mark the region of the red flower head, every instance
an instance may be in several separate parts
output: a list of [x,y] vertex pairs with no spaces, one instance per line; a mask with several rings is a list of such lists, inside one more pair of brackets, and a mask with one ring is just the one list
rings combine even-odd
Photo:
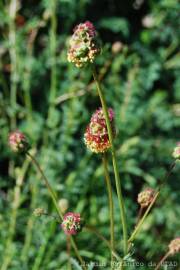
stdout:
[[[98,153],[102,153],[108,150],[108,147],[109,149],[111,145],[109,140],[107,128],[105,119],[102,108],[99,109],[92,115],[90,123],[87,127],[84,137],[85,143],[89,149],[93,152]],[[108,111],[109,115],[109,118],[115,135],[114,123],[113,121],[114,117],[114,113],[112,109],[110,107]]]
[[173,157],[176,159],[180,159],[180,142],[178,142],[176,147],[174,149],[173,153]]
[[63,218],[63,222],[62,222],[61,226],[65,233],[65,234],[70,235],[76,235],[78,233],[82,230],[83,222],[81,218],[79,213],[78,213],[69,212],[65,214]]
[[25,152],[29,149],[29,145],[26,137],[24,134],[17,130],[18,131],[11,132],[9,135],[9,145],[12,150],[12,151],[17,152]]
[[70,38],[68,54],[67,53],[68,60],[69,62],[73,62],[78,67],[82,67],[87,64],[89,63],[93,63],[95,59],[95,58],[100,52],[100,48],[98,44],[97,34],[93,24],[91,22],[87,21],[85,23],[81,23],[74,28],[74,32],[71,38]]

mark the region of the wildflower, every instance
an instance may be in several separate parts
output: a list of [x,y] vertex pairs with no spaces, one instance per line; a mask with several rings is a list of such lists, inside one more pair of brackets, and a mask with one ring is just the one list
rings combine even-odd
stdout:
[[142,206],[141,207],[145,208],[143,207],[148,207],[152,201],[154,197],[155,192],[154,189],[150,188],[148,188],[138,194],[138,200],[137,198],[138,203]]
[[97,33],[92,23],[88,21],[84,22],[86,23],[81,23],[75,27],[74,32],[70,40],[69,44],[69,48],[67,56],[69,62],[73,62],[78,67],[82,67],[87,64],[89,63],[93,63],[96,57],[100,52],[100,48],[98,44]]
[[59,200],[58,204],[60,209],[62,213],[65,213],[67,210],[69,206],[69,203],[67,199],[63,198]]
[[172,154],[175,159],[180,159],[180,142],[178,142],[176,147],[174,149],[173,154]]
[[113,54],[117,54],[122,50],[123,46],[123,44],[119,41],[117,41],[113,43],[112,46],[112,52]]
[[[109,139],[108,132],[104,115],[102,108],[100,108],[92,115],[90,123],[87,127],[86,130],[84,137],[85,144],[86,144],[89,149],[93,152],[98,153],[102,153],[108,150],[111,146]],[[114,119],[114,111],[110,108],[109,107],[108,114],[109,112],[109,117],[112,127],[114,135],[115,135],[115,131],[113,119]]]
[[176,238],[170,242],[169,247],[169,251],[170,255],[175,255],[176,253],[180,253],[180,237],[178,237]]
[[45,214],[45,210],[42,208],[36,208],[33,213],[34,216],[38,217],[44,214]]
[[26,137],[24,134],[17,130],[18,131],[11,132],[9,135],[9,145],[12,150],[12,151],[17,152],[21,152],[19,153],[25,152],[29,149],[29,145]]
[[65,234],[70,235],[75,235],[81,231],[82,230],[83,222],[81,218],[79,213],[78,213],[69,212],[65,214],[63,218],[63,221],[61,225],[62,228],[65,233]]

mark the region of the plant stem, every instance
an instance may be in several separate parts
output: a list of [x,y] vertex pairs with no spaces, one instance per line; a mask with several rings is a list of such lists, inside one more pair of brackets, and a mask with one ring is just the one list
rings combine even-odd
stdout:
[[115,250],[116,249],[112,249],[112,247],[108,240],[98,231],[93,227],[89,226],[85,226],[85,229],[89,231],[94,233],[97,237],[106,243],[106,244],[110,249],[113,256],[117,259],[121,261],[121,258],[120,257]]
[[51,77],[50,94],[49,99],[50,105],[48,113],[48,117],[47,121],[48,121],[55,104],[56,93],[57,87],[57,71],[56,64],[57,66],[56,59],[56,41],[57,23],[56,12],[57,0],[52,0],[51,9],[51,19],[50,38],[50,49],[51,67]]
[[145,219],[153,206],[157,199],[159,195],[161,189],[167,180],[176,164],[176,162],[173,162],[170,166],[170,168],[166,174],[162,182],[162,183],[158,189],[151,203],[145,212],[143,216],[137,225],[129,239],[128,242],[129,243],[133,241],[140,230],[145,220]]
[[16,42],[16,29],[14,19],[15,21],[17,6],[17,0],[11,0],[9,7],[9,15],[10,19],[9,26],[9,44],[10,48],[9,49],[11,66],[10,81],[11,81],[10,92],[10,102],[13,112],[12,110],[11,123],[11,128],[14,129],[16,128],[16,106],[17,86],[17,61]]
[[160,261],[156,267],[155,270],[158,270],[161,266],[163,262],[167,259],[170,254],[168,251],[165,255]]
[[109,117],[108,110],[104,96],[99,82],[97,74],[95,68],[93,68],[93,75],[96,85],[97,89],[100,99],[102,106],[103,112],[104,114],[107,127],[109,139],[111,146],[112,159],[114,171],[116,187],[118,199],[119,206],[120,208],[120,212],[122,225],[124,242],[124,255],[128,254],[127,253],[128,248],[127,235],[127,225],[126,220],[124,203],[121,189],[120,176],[119,177],[118,166],[116,156],[115,149],[113,141],[113,134],[111,125]]
[[128,241],[129,243],[133,241],[140,230],[145,220],[145,219],[150,211],[156,200],[159,194],[159,192],[158,190],[156,194],[155,194],[153,199],[151,203],[145,212],[143,216],[135,228],[133,232]]
[[[102,157],[104,169],[104,171],[106,183],[108,194],[109,207],[110,221],[110,241],[112,249],[114,250],[115,246],[114,237],[114,209],[112,193],[111,182],[110,177],[108,171],[107,157],[105,153],[104,153]],[[111,260],[113,260],[113,257],[111,252]]]
[[[34,164],[37,169],[40,173],[43,179],[50,194],[52,199],[57,212],[59,216],[60,220],[63,220],[63,215],[58,205],[58,204],[57,200],[56,195],[53,190],[48,180],[40,166],[37,160],[28,152],[26,154],[28,155]],[[81,264],[83,269],[86,270],[86,268],[83,260],[80,255],[76,244],[72,236],[70,236],[70,239],[76,255],[79,260]]]
[[54,192],[48,180],[40,166],[36,159],[28,152],[27,153],[27,154],[31,159],[34,164],[40,173],[43,179],[50,194],[56,209],[59,216],[62,221],[63,217],[63,216],[57,202],[56,194]]

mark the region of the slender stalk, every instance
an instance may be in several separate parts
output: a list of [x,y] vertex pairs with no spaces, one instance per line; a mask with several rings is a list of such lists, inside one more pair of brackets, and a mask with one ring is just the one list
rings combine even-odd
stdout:
[[174,162],[170,165],[170,168],[166,174],[163,180],[154,197],[151,203],[147,209],[146,210],[143,216],[137,225],[130,237],[128,241],[128,243],[132,242],[135,238],[141,229],[144,222],[147,216],[157,199],[160,193],[161,189],[166,182],[172,172],[172,171],[174,168],[176,164],[176,161]]
[[[108,167],[106,154],[104,153],[102,157],[104,169],[104,171],[106,183],[108,194],[109,209],[110,219],[110,241],[112,249],[114,250],[115,246],[114,237],[114,209],[112,193],[111,182],[110,177],[108,171]],[[111,260],[113,260],[113,257],[111,252]]]
[[145,212],[143,216],[135,228],[133,232],[128,241],[129,243],[133,241],[137,235],[141,228],[147,216],[155,202],[159,194],[159,192],[158,190],[154,197],[151,203]]
[[68,258],[68,270],[72,270],[71,265],[70,257],[71,253],[71,245],[69,236],[67,236],[66,241],[67,250]]
[[170,253],[168,251],[165,255],[160,261],[156,267],[155,270],[158,270],[166,259],[169,257]]
[[17,84],[17,61],[16,42],[16,34],[15,19],[17,7],[17,0],[12,0],[10,1],[9,10],[9,15],[10,19],[9,26],[9,44],[10,48],[9,49],[11,65],[10,82],[11,80],[10,93],[10,101],[13,112],[12,111],[11,123],[11,127],[13,130],[16,126],[16,108]]
[[116,259],[121,261],[122,260],[115,250],[116,249],[112,249],[112,247],[108,240],[97,230],[93,227],[89,226],[85,226],[85,229],[89,231],[94,233],[100,240],[104,241],[104,243],[108,246],[111,251],[112,254]]
[[30,158],[40,173],[43,179],[48,190],[50,194],[54,204],[57,212],[61,220],[63,219],[63,216],[57,202],[56,194],[54,192],[48,180],[40,166],[36,159],[28,152],[27,153],[27,154]]
[[[63,220],[63,215],[58,205],[58,204],[57,200],[56,195],[53,190],[48,180],[40,166],[37,160],[28,152],[26,154],[28,155],[34,164],[37,169],[40,173],[44,181],[52,199],[57,212],[60,219],[61,220]],[[77,246],[72,236],[70,236],[70,239],[76,255],[79,260],[81,264],[83,269],[86,270],[86,268],[83,260],[79,253]]]
[[122,194],[120,178],[118,170],[118,166],[116,156],[115,149],[113,141],[113,134],[111,126],[109,117],[108,110],[104,96],[99,82],[97,74],[95,68],[93,68],[93,75],[96,85],[99,96],[101,101],[103,112],[104,113],[107,127],[109,139],[111,144],[111,149],[113,166],[114,170],[115,180],[117,193],[120,210],[121,219],[123,231],[124,245],[124,255],[128,254],[127,253],[128,248],[127,233],[127,225],[126,220],[124,203]]
[[49,99],[50,105],[48,113],[48,121],[51,114],[51,112],[55,105],[56,92],[57,88],[57,71],[56,64],[57,66],[56,57],[56,41],[57,23],[56,12],[57,0],[52,0],[51,13],[51,20],[50,39],[50,48],[51,66],[51,77],[50,94]]

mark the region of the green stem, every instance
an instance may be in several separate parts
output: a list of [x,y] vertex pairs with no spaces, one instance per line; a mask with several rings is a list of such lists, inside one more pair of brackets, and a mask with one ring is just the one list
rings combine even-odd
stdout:
[[156,267],[155,270],[158,270],[161,266],[164,261],[169,257],[170,253],[168,251],[165,255],[160,261]]
[[27,154],[30,158],[40,173],[42,177],[49,192],[55,206],[57,212],[60,218],[61,221],[63,218],[63,216],[57,202],[56,194],[54,192],[48,180],[40,166],[36,159],[28,152],[27,153]]
[[163,180],[154,197],[151,203],[145,212],[143,216],[137,225],[129,239],[128,242],[129,243],[133,241],[141,229],[144,222],[147,216],[157,199],[159,195],[161,189],[166,182],[170,175],[172,171],[176,164],[176,162],[174,162],[170,165],[170,169],[169,170],[166,174]]
[[51,66],[51,77],[50,94],[49,99],[50,105],[48,113],[48,121],[51,114],[53,107],[54,109],[56,95],[57,85],[57,71],[56,64],[57,66],[56,59],[56,41],[57,23],[56,12],[57,0],[52,0],[51,15],[51,20],[50,39],[50,48]]
[[[109,207],[110,221],[110,236],[111,240],[110,241],[112,249],[116,248],[115,247],[114,236],[114,211],[113,200],[112,193],[111,182],[110,177],[108,171],[108,167],[106,154],[104,153],[102,157],[104,169],[104,171],[106,183],[108,194]],[[113,260],[113,256],[111,254],[111,260]]]
[[89,231],[94,233],[97,237],[103,241],[104,241],[111,251],[112,254],[117,260],[122,261],[122,260],[115,250],[116,249],[112,249],[112,247],[108,240],[98,231],[93,227],[89,226],[85,226],[85,229]]
[[[60,208],[59,208],[57,200],[56,195],[53,190],[48,180],[40,166],[37,160],[28,152],[26,154],[28,155],[34,164],[37,169],[40,173],[44,181],[52,199],[57,212],[59,216],[60,220],[63,220],[63,214],[61,212]],[[79,253],[77,246],[72,236],[70,236],[70,239],[76,255],[79,260],[81,264],[83,269],[86,270],[86,267],[84,266],[84,262],[82,258]]]
[[107,127],[109,139],[111,144],[111,149],[113,166],[114,170],[115,180],[117,193],[120,210],[121,219],[123,231],[124,245],[124,255],[126,255],[128,250],[127,231],[127,225],[126,220],[124,203],[121,189],[120,176],[119,177],[118,166],[116,156],[115,149],[113,141],[113,134],[111,125],[109,117],[108,110],[104,96],[97,76],[95,68],[93,70],[93,75],[97,88],[98,93],[101,101],[103,112],[104,113]]
[[158,190],[154,197],[151,203],[145,212],[143,216],[137,225],[133,232],[128,241],[129,243],[133,241],[140,230],[147,216],[155,202],[159,194],[159,192]]

